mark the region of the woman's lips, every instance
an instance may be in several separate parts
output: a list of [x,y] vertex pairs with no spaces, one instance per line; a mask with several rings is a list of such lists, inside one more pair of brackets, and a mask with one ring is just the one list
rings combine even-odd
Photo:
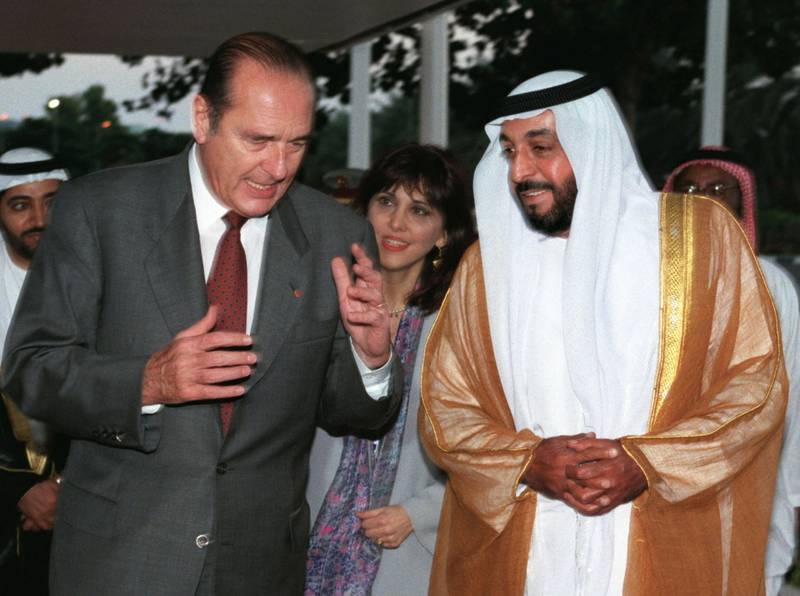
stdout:
[[385,249],[392,252],[401,252],[405,250],[409,245],[408,243],[394,238],[383,238],[381,242],[381,246]]

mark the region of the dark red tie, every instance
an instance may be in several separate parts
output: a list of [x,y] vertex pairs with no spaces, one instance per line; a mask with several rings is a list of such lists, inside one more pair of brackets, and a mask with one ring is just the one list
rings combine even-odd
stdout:
[[[241,243],[240,232],[247,218],[231,211],[223,217],[227,224],[227,229],[220,241],[215,258],[215,262],[207,284],[207,295],[209,304],[217,304],[218,314],[215,330],[245,332],[247,316],[247,269],[245,253]],[[220,411],[223,433],[227,434],[232,416],[233,402],[229,401],[220,404]]]

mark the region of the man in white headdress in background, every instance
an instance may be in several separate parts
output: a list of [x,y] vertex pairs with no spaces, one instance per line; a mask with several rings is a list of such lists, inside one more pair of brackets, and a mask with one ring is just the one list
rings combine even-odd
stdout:
[[[49,542],[59,490],[57,471],[61,469],[66,449],[63,440],[50,436],[43,425],[25,417],[11,400],[4,395],[0,416],[0,576],[3,580],[3,589],[16,594],[47,594]],[[4,240],[0,255],[0,346],[3,345],[28,268],[47,224],[50,207],[61,182],[68,179],[67,172],[61,168],[49,153],[35,148],[17,148],[0,155],[0,228]]]
[[449,481],[441,519],[431,584],[431,594],[624,595],[756,594],[763,590],[763,560],[786,395],[786,381],[775,312],[757,262],[732,216],[712,201],[681,197],[659,200],[642,171],[613,99],[593,78],[572,72],[554,72],[535,77],[515,89],[486,128],[491,141],[474,177],[480,243],[465,256],[427,344],[422,383],[421,437],[433,460],[448,472]]

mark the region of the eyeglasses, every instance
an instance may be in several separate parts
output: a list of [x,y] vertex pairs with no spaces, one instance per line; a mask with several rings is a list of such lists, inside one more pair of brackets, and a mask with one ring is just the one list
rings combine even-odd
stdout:
[[725,185],[721,183],[716,183],[702,187],[692,184],[677,188],[676,190],[685,194],[697,194],[714,197],[722,197],[727,190],[738,189],[738,184]]

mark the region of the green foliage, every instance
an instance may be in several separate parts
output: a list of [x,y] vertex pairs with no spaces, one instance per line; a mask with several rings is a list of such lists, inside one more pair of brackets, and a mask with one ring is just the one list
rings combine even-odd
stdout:
[[54,109],[48,109],[45,118],[27,118],[18,128],[7,130],[0,140],[0,147],[7,149],[22,146],[32,146],[47,149],[54,153],[75,176],[107,167],[149,160],[177,153],[189,142],[190,134],[175,135],[155,129],[149,129],[138,135],[119,122],[117,104],[104,96],[103,86],[91,86],[81,94],[59,97],[60,105]]

